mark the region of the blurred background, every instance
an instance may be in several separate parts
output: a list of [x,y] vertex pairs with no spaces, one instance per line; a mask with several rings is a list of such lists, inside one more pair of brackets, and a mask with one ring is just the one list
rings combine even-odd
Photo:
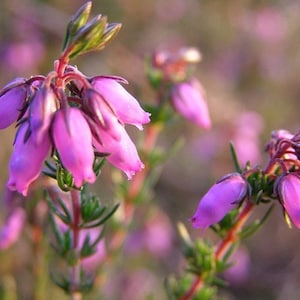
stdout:
[[[106,282],[105,291],[101,293],[97,289],[85,298],[114,300],[165,299],[162,280],[170,273],[180,275],[184,266],[180,252],[181,246],[176,233],[176,223],[182,221],[194,237],[201,234],[192,228],[188,220],[192,215],[201,196],[218,178],[233,171],[228,142],[233,141],[242,162],[250,160],[253,165],[266,163],[264,148],[273,130],[284,128],[295,133],[300,126],[299,112],[300,108],[300,23],[299,18],[300,2],[296,0],[222,0],[154,0],[150,1],[130,0],[95,0],[91,12],[107,15],[109,22],[119,22],[124,25],[118,36],[103,51],[83,56],[73,61],[87,76],[109,74],[122,76],[129,81],[127,89],[137,97],[142,104],[151,103],[155,96],[146,79],[144,58],[155,50],[176,49],[185,46],[196,46],[204,57],[197,67],[195,75],[205,87],[213,125],[211,130],[204,131],[179,118],[177,122],[166,128],[159,141],[159,146],[166,150],[182,135],[185,140],[183,146],[168,161],[163,169],[152,201],[157,205],[152,215],[148,216],[146,225],[138,221],[124,248],[124,256],[119,258],[117,267],[106,265],[97,280]],[[1,0],[0,5],[0,87],[16,77],[28,77],[35,74],[46,74],[52,69],[54,60],[59,56],[66,26],[70,16],[86,1],[72,0]],[[262,230],[248,240],[237,255],[240,268],[225,275],[231,286],[223,291],[223,299],[236,300],[298,300],[300,296],[300,231],[287,228],[279,204]],[[41,262],[27,242],[30,233],[26,231],[15,245],[0,253],[0,299],[68,299],[47,279],[49,268],[47,259],[53,255],[49,249],[45,261]],[[8,174],[7,170],[15,129],[10,128],[0,132],[0,160],[1,164],[0,183],[2,195]],[[94,187],[103,198],[112,198],[113,194],[108,172],[104,172],[102,180],[106,183]],[[35,277],[32,272],[36,263],[43,266],[40,276],[41,291],[35,292]],[[262,206],[253,218],[262,215],[267,208]],[[153,246],[157,240],[163,242],[156,247],[147,246],[147,237]],[[2,223],[5,216],[0,212]]]

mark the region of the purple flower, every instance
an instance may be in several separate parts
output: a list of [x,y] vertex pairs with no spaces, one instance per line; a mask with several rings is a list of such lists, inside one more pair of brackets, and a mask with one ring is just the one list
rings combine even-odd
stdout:
[[96,177],[93,170],[94,154],[92,143],[92,136],[91,131],[87,122],[81,111],[77,108],[72,107],[65,110],[60,110],[56,112],[53,123],[53,131],[52,133],[55,145],[59,153],[63,165],[72,175],[74,179],[74,183],[76,187],[81,187],[84,182],[95,183]]
[[207,193],[203,196],[194,215],[191,219],[194,228],[206,228],[213,224],[218,222],[229,212],[234,209],[236,204],[244,199],[248,191],[248,183],[241,175],[237,173],[233,173],[228,175],[224,177],[211,187]]
[[171,99],[175,110],[185,118],[203,128],[207,129],[211,127],[211,122],[205,97],[203,89],[199,82],[194,79],[189,81],[179,83],[174,85],[171,92]]
[[107,77],[99,77],[92,78],[92,85],[95,90],[111,105],[115,111],[118,118],[122,123],[135,125],[138,129],[142,130],[142,125],[150,122],[150,113],[145,112],[141,107],[136,99],[122,87],[122,85],[115,79]]
[[6,128],[11,125],[11,124],[17,120],[24,106],[27,95],[27,90],[26,86],[22,85],[23,86],[19,86],[9,89],[8,91],[1,95],[0,100],[0,129],[2,129]]
[[35,94],[30,106],[30,127],[31,129],[37,144],[40,142],[46,132],[48,132],[50,126],[55,112],[57,109],[56,102],[56,98],[54,93],[52,89],[48,87],[41,87]]
[[127,175],[128,179],[131,179],[133,175],[137,172],[141,171],[144,167],[144,165],[141,161],[134,143],[132,141],[128,135],[124,127],[120,125],[120,141],[113,138],[104,130],[100,129],[101,143],[99,143],[95,138],[93,142],[96,149],[101,153],[110,153],[106,158],[110,163],[121,170]]
[[51,146],[50,139],[48,133],[44,135],[38,146],[36,144],[31,133],[28,137],[29,131],[28,133],[29,124],[26,122],[21,125],[17,133],[15,141],[12,155],[10,159],[9,168],[9,179],[7,184],[8,188],[12,190],[16,190],[25,196],[27,195],[29,185],[39,176],[43,163],[47,156]]
[[275,184],[275,188],[278,194],[281,203],[285,211],[288,215],[297,228],[300,228],[300,176],[292,173],[286,175],[279,178]]
[[5,222],[3,227],[1,228],[0,235],[0,249],[2,250],[6,249],[16,242],[21,234],[24,227],[24,224],[26,219],[26,215],[25,210],[19,207],[15,207],[14,209],[8,217]]
[[[103,130],[109,135],[116,140],[120,140],[122,132],[120,132],[123,127],[120,123],[113,109],[107,101],[103,98],[101,96],[98,92],[92,89],[86,89],[83,91],[84,105],[84,109],[91,118],[96,121],[96,126],[95,130],[96,135],[99,135],[99,130]],[[102,139],[102,136],[98,136],[99,139]]]

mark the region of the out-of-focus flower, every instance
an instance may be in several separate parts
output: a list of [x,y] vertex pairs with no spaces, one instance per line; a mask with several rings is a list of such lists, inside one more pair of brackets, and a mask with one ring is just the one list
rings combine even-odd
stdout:
[[173,228],[167,216],[161,211],[156,209],[144,221],[142,227],[132,231],[128,236],[125,242],[125,250],[135,255],[138,252],[145,250],[153,255],[158,258],[164,258],[169,254],[172,247],[173,237],[174,235]]
[[17,120],[25,104],[25,102],[27,95],[27,90],[25,85],[21,85],[10,89],[0,96],[0,129],[2,129],[6,128],[11,125],[11,124]]
[[20,127],[17,133],[13,151],[12,155],[10,159],[9,168],[9,180],[6,186],[12,190],[16,190],[25,196],[27,195],[29,185],[38,177],[41,171],[43,163],[47,156],[49,152],[51,144],[50,142],[49,133],[45,134],[37,146],[35,142],[32,135],[30,134],[28,122],[24,122]]
[[224,275],[225,279],[229,281],[231,285],[232,284],[238,285],[243,283],[246,282],[249,276],[250,266],[250,260],[248,252],[246,248],[238,248],[233,254],[231,258],[230,259],[229,263],[233,263],[233,265],[228,268],[224,273]]
[[124,89],[120,83],[116,79],[107,77],[100,76],[92,79],[91,82],[93,87],[112,107],[115,111],[118,118],[122,123],[126,124],[130,124],[134,125],[141,130],[143,124],[146,124],[150,122],[150,114],[144,111],[141,107],[136,99]]
[[24,225],[26,218],[26,214],[23,208],[17,207],[16,206],[7,218],[3,226],[0,231],[0,250],[3,250],[8,248],[16,242],[21,234],[24,227]]
[[281,203],[285,211],[296,227],[300,229],[300,176],[293,173],[289,173],[289,174],[279,177],[275,185],[276,191],[278,194]]
[[56,112],[53,124],[53,137],[54,143],[58,151],[64,167],[71,173],[74,178],[74,183],[76,187],[81,187],[84,182],[94,183],[96,179],[96,176],[93,170],[94,154],[92,143],[92,135],[88,123],[79,109],[73,107],[66,110],[62,109]]
[[[43,58],[44,57],[45,49],[42,41],[31,39],[31,40],[12,43],[7,45],[4,51],[4,58],[3,60],[6,66],[15,71],[22,73],[36,68]],[[22,32],[24,29],[22,27]]]
[[[101,239],[97,244],[95,247],[95,253],[94,253],[90,256],[81,259],[82,266],[84,270],[88,273],[93,273],[105,259],[107,254],[106,253],[105,239]],[[102,229],[98,227],[98,228],[85,229],[80,231],[79,240],[79,247],[81,248],[83,244],[86,237],[87,236],[91,237],[90,238],[90,242],[93,243],[98,237],[101,230]]]
[[259,136],[263,128],[263,121],[262,117],[258,114],[254,112],[247,112],[240,115],[237,119],[234,125],[234,134],[232,140],[240,163],[244,164],[248,161],[252,162],[256,164],[260,162],[260,153]]
[[177,112],[185,118],[203,128],[207,129],[211,127],[211,122],[205,97],[204,91],[199,82],[194,79],[187,82],[178,83],[174,85],[172,89],[171,94],[172,103]]
[[192,223],[195,228],[206,228],[213,224],[218,222],[229,212],[234,209],[236,204],[240,202],[246,197],[248,190],[248,184],[246,180],[238,173],[234,173],[226,176],[221,179],[209,189],[209,190],[202,198],[194,215],[191,219]]

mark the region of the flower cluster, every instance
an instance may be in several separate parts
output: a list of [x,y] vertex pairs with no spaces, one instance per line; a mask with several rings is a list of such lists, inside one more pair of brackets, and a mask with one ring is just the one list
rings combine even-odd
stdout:
[[63,167],[73,175],[75,187],[80,187],[84,182],[93,183],[96,178],[93,168],[95,154],[107,154],[107,160],[113,165],[125,172],[129,179],[144,167],[139,157],[135,146],[125,130],[124,124],[132,124],[142,130],[142,125],[150,121],[150,114],[142,109],[136,99],[123,88],[122,84],[127,82],[122,78],[110,76],[98,76],[89,78],[70,65],[63,66],[59,60],[55,64],[55,70],[46,76],[35,76],[28,79],[18,78],[6,85],[0,93],[0,129],[6,128],[17,121],[18,130],[15,139],[13,152],[9,164],[10,175],[7,185],[11,189],[26,195],[30,184],[39,176],[43,164],[50,152],[55,153],[60,157]]
[[272,131],[271,139],[266,148],[270,157],[268,163],[264,169],[258,166],[252,168],[247,164],[244,170],[239,169],[239,173],[228,174],[211,187],[207,193],[202,198],[194,215],[191,220],[195,228],[206,228],[221,221],[224,217],[246,198],[252,199],[255,204],[272,200],[279,200],[284,212],[285,218],[290,226],[291,221],[297,228],[300,228],[300,162],[299,158],[300,142],[300,132],[293,134],[285,130]]

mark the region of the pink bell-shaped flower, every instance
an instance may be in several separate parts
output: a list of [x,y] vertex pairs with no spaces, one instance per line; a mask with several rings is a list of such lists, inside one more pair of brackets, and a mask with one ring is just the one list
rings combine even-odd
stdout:
[[293,173],[290,173],[279,178],[275,185],[280,201],[285,211],[289,217],[296,227],[300,229],[300,176]]
[[225,215],[233,209],[234,209],[236,204],[242,201],[245,197],[247,193],[248,189],[248,184],[246,180],[238,173],[234,173],[228,175],[224,177],[211,187],[207,193],[203,196],[194,215],[191,219],[194,228],[201,228],[205,229],[214,224],[222,220]]
[[207,104],[204,97],[205,97],[203,89],[199,82],[194,79],[188,82],[182,82],[174,85],[171,91],[171,97],[172,103],[176,111],[188,120],[203,128],[207,129],[211,127],[211,122],[208,109]]
[[26,219],[26,215],[25,210],[19,207],[16,207],[11,213],[6,220],[3,226],[0,231],[0,250],[3,250],[8,248],[16,242],[20,236],[25,226],[24,225]]
[[29,124],[26,122],[21,125],[17,133],[14,146],[13,152],[10,160],[9,167],[9,173],[10,171],[9,179],[7,185],[9,189],[17,191],[25,196],[27,195],[29,185],[38,177],[41,171],[42,166],[49,152],[51,144],[48,132],[44,135],[39,144],[40,145],[36,145],[32,135],[27,136]]
[[27,89],[25,85],[21,85],[23,86],[18,86],[10,89],[0,96],[0,129],[3,129],[8,127],[17,120],[24,106],[27,95]]
[[52,133],[55,146],[59,153],[63,165],[72,175],[74,179],[74,183],[76,187],[81,187],[84,182],[94,183],[96,179],[96,176],[93,170],[94,154],[92,143],[92,135],[88,123],[80,110],[73,107],[66,110],[58,110],[55,115],[53,123],[53,131]]
[[120,140],[122,132],[120,132],[120,127],[122,130],[123,126],[120,123],[115,112],[113,107],[94,89],[84,89],[82,95],[83,93],[84,103],[83,108],[91,118],[91,119],[96,121],[96,125],[103,130],[112,137],[117,140]]
[[108,103],[112,105],[120,121],[125,124],[130,124],[135,125],[138,129],[142,130],[142,125],[150,122],[150,113],[145,112],[141,107],[138,102],[131,94],[126,91],[120,83],[115,79],[107,77],[103,77],[99,76],[92,79],[91,83],[93,87]]
[[48,131],[50,127],[54,114],[57,109],[56,104],[56,98],[54,93],[52,89],[48,87],[41,87],[35,94],[31,103],[30,108],[30,127],[31,129],[37,144],[38,144],[44,135],[46,131]]
[[121,125],[119,129],[121,134],[120,137],[120,141],[113,138],[105,131],[100,129],[101,143],[99,143],[95,138],[93,142],[95,147],[99,152],[104,153],[110,153],[106,158],[110,163],[121,170],[127,175],[128,179],[131,179],[133,175],[142,170],[144,166],[140,159],[135,145],[130,138],[127,133],[124,127]]

